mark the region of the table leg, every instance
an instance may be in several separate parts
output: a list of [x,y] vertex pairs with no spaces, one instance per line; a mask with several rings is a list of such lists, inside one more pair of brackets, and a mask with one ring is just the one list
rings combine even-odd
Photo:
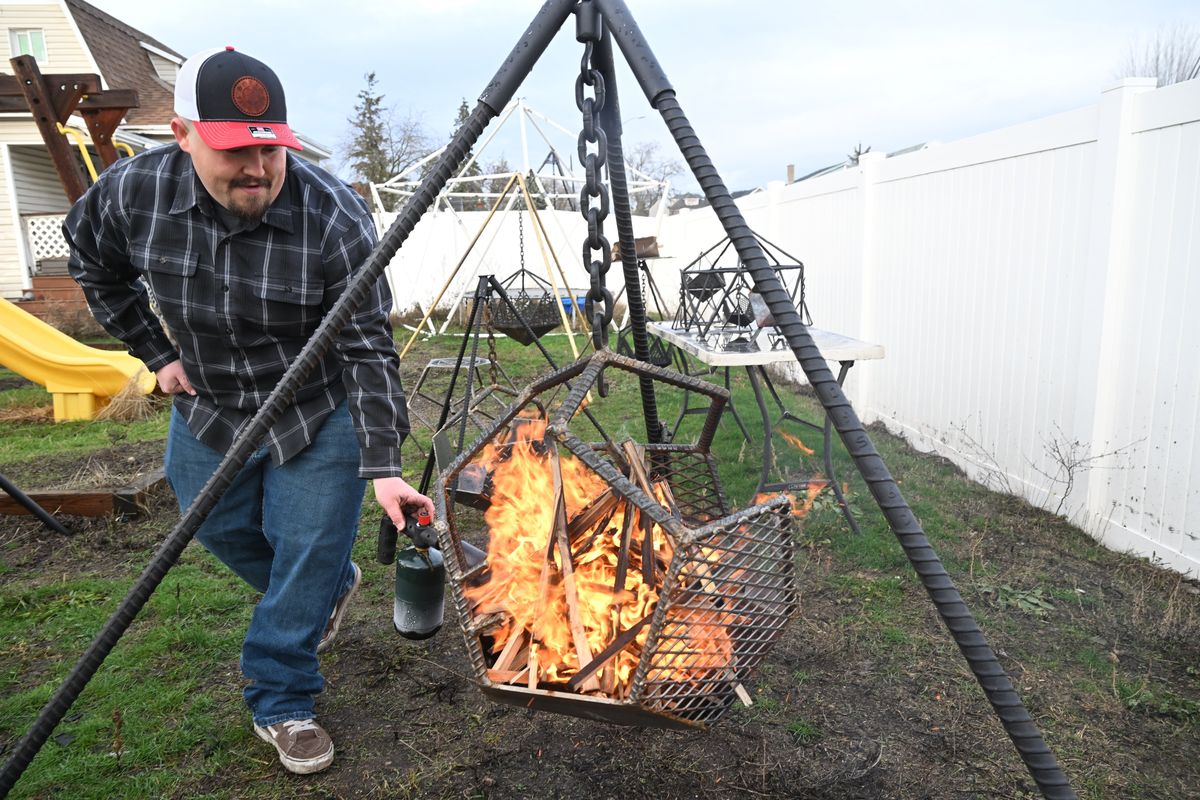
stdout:
[[739,428],[746,442],[750,442],[751,438],[746,427],[740,417],[735,405],[732,400],[732,393],[730,375],[731,368],[726,367],[724,371],[724,385],[726,390],[730,392],[730,401],[726,406],[725,410],[733,415],[735,422]]
[[[773,431],[769,421],[769,413],[753,371],[757,370],[768,390],[780,413],[779,422],[789,420],[822,432],[823,438],[823,462],[825,473],[836,500],[852,532],[858,536],[861,532],[842,491],[834,468],[832,450],[832,421],[826,413],[823,425],[818,425],[795,415],[788,411],[764,367],[746,367],[763,417],[766,440],[764,447],[764,468],[758,491],[762,493],[767,485],[768,470],[772,453],[771,439]],[[855,362],[851,361],[842,361],[837,380],[839,386],[843,385],[846,375]]]
[[757,372],[764,369],[760,366],[746,366],[746,372],[756,400],[761,415],[763,426],[763,460],[759,483],[755,494],[761,494],[766,491],[769,482],[770,466],[773,462],[773,430],[769,413],[758,378]]

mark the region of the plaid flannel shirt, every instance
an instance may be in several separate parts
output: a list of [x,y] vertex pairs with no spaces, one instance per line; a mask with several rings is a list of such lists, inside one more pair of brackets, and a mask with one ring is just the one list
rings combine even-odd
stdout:
[[[257,226],[230,234],[220,220],[214,203],[196,176],[190,157],[173,144],[123,160],[106,171],[68,214],[63,230],[71,247],[69,271],[82,288],[98,321],[154,372],[178,358],[198,395],[176,394],[175,404],[195,436],[221,453],[226,451],[298,355],[377,242],[366,204],[346,184],[289,153],[284,187]],[[294,403],[271,428],[267,441],[273,460],[280,464],[310,444],[325,417],[347,397],[361,448],[360,477],[400,476],[400,446],[410,427],[390,324],[391,293],[381,278],[297,393]],[[148,286],[171,338],[150,307]]]

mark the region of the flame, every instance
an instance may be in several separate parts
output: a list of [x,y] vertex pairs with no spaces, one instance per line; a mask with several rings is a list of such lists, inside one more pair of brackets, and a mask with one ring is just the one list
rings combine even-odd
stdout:
[[792,505],[794,518],[803,519],[811,510],[817,496],[830,485],[829,481],[822,478],[816,478],[808,481],[804,499],[800,500],[794,492],[769,493],[761,493],[756,495],[754,499],[755,504],[763,503],[782,494],[788,498]]
[[[532,656],[537,668],[531,683],[563,684],[618,637],[654,613],[660,590],[644,581],[642,548],[644,533],[641,512],[618,496],[602,498],[609,486],[583,463],[569,456],[558,456],[566,518],[570,521],[593,501],[610,502],[612,511],[573,539],[569,569],[564,569],[561,543],[554,537],[556,510],[553,441],[545,438],[545,418],[519,417],[507,441],[488,445],[478,458],[492,471],[491,505],[483,517],[490,534],[488,550],[489,578],[483,584],[463,587],[477,615],[506,611],[506,622],[491,632],[494,652],[512,651],[504,667],[508,679],[520,675]],[[644,624],[630,642],[579,685],[581,690],[602,692],[617,698],[627,695],[650,628]],[[724,644],[706,645],[706,651],[725,652],[725,665],[732,659],[732,643],[720,619],[698,618],[693,614],[686,620],[667,619],[674,636],[683,625],[691,637],[723,640]],[[651,523],[651,539],[657,582],[665,581],[675,546],[662,527]],[[626,511],[633,515],[628,524],[630,540],[623,589],[617,586],[619,556]],[[574,605],[587,650],[581,660],[578,638],[573,630],[568,592],[573,591],[577,601]],[[665,488],[656,482],[654,494],[661,505],[669,507]],[[699,668],[707,675],[713,665],[706,663]]]
[[798,449],[806,455],[814,455],[815,451],[811,448],[807,447],[800,438],[785,431],[779,431],[780,435],[784,440]]

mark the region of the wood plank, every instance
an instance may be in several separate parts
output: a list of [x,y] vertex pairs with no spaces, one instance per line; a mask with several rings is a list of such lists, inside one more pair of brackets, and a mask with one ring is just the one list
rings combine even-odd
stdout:
[[[136,482],[126,487],[88,490],[50,490],[26,494],[36,503],[51,514],[65,514],[78,516],[99,517],[113,515],[135,515],[144,511],[149,493],[165,481],[163,469],[159,467]],[[0,515],[28,515],[29,511],[6,494],[0,493]]]
[[[565,503],[561,465],[556,445],[550,444],[550,460],[554,485],[554,500],[555,506],[552,537],[557,541],[561,563],[560,568],[568,614],[568,620],[574,647],[581,666],[588,663],[593,659],[581,615],[572,561],[572,555],[567,527],[567,514]],[[580,686],[583,692],[598,692],[600,688],[598,680],[592,676]]]

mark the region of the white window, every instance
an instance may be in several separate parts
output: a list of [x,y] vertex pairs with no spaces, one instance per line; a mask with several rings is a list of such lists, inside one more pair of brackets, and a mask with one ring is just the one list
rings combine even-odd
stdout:
[[31,55],[38,62],[39,66],[48,63],[44,33],[42,29],[12,29],[10,33],[10,44],[13,57],[21,55]]

